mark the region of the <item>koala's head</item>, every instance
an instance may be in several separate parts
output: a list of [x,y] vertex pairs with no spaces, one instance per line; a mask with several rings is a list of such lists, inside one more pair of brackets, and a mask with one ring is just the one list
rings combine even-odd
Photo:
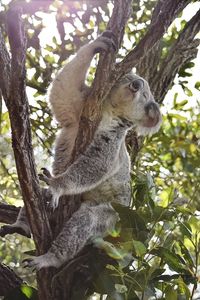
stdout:
[[152,95],[147,81],[135,74],[129,73],[120,80],[114,87],[111,91],[110,96],[110,101],[109,101],[113,108],[113,112],[117,114],[120,117],[122,117],[132,122],[134,127],[138,133],[138,134],[143,135],[152,134],[158,131],[160,127],[162,118],[158,104],[155,101]]

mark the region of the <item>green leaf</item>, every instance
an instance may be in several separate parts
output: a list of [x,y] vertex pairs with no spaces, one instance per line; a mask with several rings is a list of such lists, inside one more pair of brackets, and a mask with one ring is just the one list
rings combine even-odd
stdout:
[[[136,291],[140,291],[140,292],[145,290],[146,286],[146,280],[147,274],[146,269],[142,269],[142,270],[135,272],[137,271],[132,271],[127,275],[129,275],[128,280],[130,280],[130,276],[132,278],[130,284],[131,282],[131,285],[135,292]],[[127,282],[127,279],[126,280]]]
[[200,91],[200,81],[199,81],[195,83],[195,88]]
[[[115,295],[116,299],[122,299],[120,294],[116,289],[116,285],[117,287],[121,285],[122,285],[120,276],[116,276],[116,273],[108,269],[107,269],[100,273],[98,277],[94,283],[95,287],[95,291],[101,294],[108,294],[112,300]],[[126,292],[124,288],[124,293]],[[119,298],[118,297],[119,294]]]
[[168,264],[169,268],[177,272],[184,272],[185,274],[186,269],[185,265],[183,263],[183,259],[179,256],[174,253],[167,248],[162,247],[158,247],[158,248],[152,250],[151,253],[151,254],[155,254],[160,257],[163,258],[165,263]]
[[118,204],[112,203],[112,205],[114,208],[119,214],[120,218],[120,222],[123,228],[132,228],[133,230],[133,235],[135,239],[140,240],[143,242],[147,237],[149,231],[146,226],[145,221],[142,217],[137,211],[132,209]]
[[180,102],[179,102],[174,105],[174,109],[179,110],[181,110],[188,102],[188,100],[184,100]]
[[157,268],[159,269],[155,269],[151,275],[150,278],[152,280],[157,277],[161,275],[165,272],[165,269]]
[[177,295],[178,297],[177,293],[177,290],[174,290],[174,287],[170,286],[168,286],[165,290],[165,299],[168,300],[177,300]]
[[134,249],[137,256],[141,257],[145,255],[147,251],[146,247],[145,246],[142,242],[134,240],[133,241]]
[[178,120],[185,121],[187,120],[187,118],[179,114],[176,114],[170,113],[169,116],[170,117]]
[[22,293],[29,299],[31,299],[33,295],[33,290],[30,286],[24,285],[22,285],[21,288]]
[[123,294],[127,292],[128,290],[126,286],[124,285],[119,284],[115,284],[115,288],[118,293]]
[[190,97],[194,95],[193,94],[192,92],[188,87],[184,86],[184,91],[186,95]]
[[190,292],[188,288],[181,277],[180,277],[176,280],[175,281],[178,285],[178,293],[179,295],[183,295],[185,296],[185,300],[189,300],[190,298]]
[[18,287],[12,290],[4,299],[5,300],[26,300],[30,299],[33,300],[37,300],[37,290],[27,285],[24,284],[20,286],[22,287]]
[[48,64],[53,64],[55,61],[55,59],[52,55],[51,57],[48,53],[48,55],[45,55],[43,59],[46,60],[44,61],[50,63]]
[[105,241],[101,238],[95,238],[93,241],[93,243],[95,246],[96,247],[103,250],[111,257],[117,260],[122,260],[127,254],[127,252],[123,249],[118,248],[116,247],[111,243],[107,241]]
[[185,222],[186,223],[181,223],[180,221],[179,227],[180,225],[180,230],[183,236],[187,236],[190,240],[192,236],[192,231],[190,226],[189,224]]

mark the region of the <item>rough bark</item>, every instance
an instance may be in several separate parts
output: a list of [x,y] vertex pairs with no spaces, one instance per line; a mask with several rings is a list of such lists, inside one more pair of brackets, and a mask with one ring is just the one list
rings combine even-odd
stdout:
[[178,38],[174,44],[171,48],[167,56],[162,63],[159,71],[154,73],[155,75],[151,80],[151,87],[154,94],[156,98],[161,103],[172,84],[176,75],[180,69],[186,62],[190,61],[196,57],[198,51],[198,47],[200,43],[200,39],[195,39],[195,37],[200,30],[200,9],[196,14],[186,25],[184,29],[180,34]]
[[0,296],[5,296],[7,295],[9,291],[13,290],[15,288],[20,287],[23,282],[23,280],[14,273],[9,267],[2,264],[0,264]]
[[0,206],[0,222],[2,223],[11,224],[15,222],[17,218],[20,208],[21,207],[16,207],[12,205],[4,204],[1,203]]
[[48,11],[49,6],[52,4],[53,0],[32,0],[32,1],[28,3],[25,1],[17,1],[12,4],[12,8],[17,10],[19,9],[25,14],[33,14],[38,11]]
[[82,114],[77,138],[74,153],[74,159],[83,151],[90,142],[101,117],[101,107],[106,95],[110,92],[111,86],[109,88],[109,78],[112,71],[114,72],[116,55],[121,44],[122,39],[124,34],[124,29],[131,12],[131,0],[116,0],[111,18],[107,26],[107,30],[111,30],[114,35],[116,42],[117,51],[111,49],[110,53],[101,53],[97,69],[95,74],[95,78],[93,83],[91,92],[87,98]]
[[45,236],[44,232],[46,229],[40,229],[41,225],[35,223],[34,216],[39,219],[44,221],[47,225],[42,225],[44,228],[48,226],[48,220],[40,211],[40,206],[42,209],[40,190],[34,160],[31,137],[31,132],[29,118],[29,107],[26,95],[25,82],[26,71],[25,70],[25,41],[26,41],[20,19],[20,13],[15,10],[10,10],[8,14],[8,30],[10,46],[11,46],[12,59],[10,59],[8,52],[6,49],[2,34],[0,36],[0,68],[5,71],[1,73],[1,88],[4,99],[7,106],[10,118],[12,131],[12,142],[22,193],[27,209],[27,213],[30,218],[30,223],[33,228],[35,235],[36,244],[41,246],[37,248],[47,248],[44,244],[46,239],[45,238],[41,245],[41,241]]
[[9,96],[9,92],[10,76],[11,69],[10,62],[10,57],[5,45],[4,39],[0,29],[0,71],[1,69],[0,76],[0,88],[3,96],[5,100],[7,100]]
[[167,92],[171,86],[174,80],[175,76],[183,65],[188,61],[190,61],[196,57],[200,40],[195,38],[200,29],[200,11],[198,11],[191,19],[187,24],[177,39],[172,46],[167,56],[164,60],[161,60],[161,41],[153,47],[153,48],[140,62],[136,67],[139,74],[147,79],[155,98],[161,104]]
[[[26,40],[22,24],[20,11],[10,7],[7,17],[8,23],[8,34],[11,52],[12,56],[10,61],[2,35],[1,36],[0,63],[5,71],[2,75],[2,81],[1,88],[9,113],[11,123],[12,135],[12,143],[21,190],[27,213],[28,218],[38,254],[42,254],[47,250],[51,240],[51,233],[49,223],[42,200],[42,196],[37,175],[34,159],[32,146],[30,122],[29,117],[29,107],[26,95],[26,87],[25,83],[26,73],[25,64],[26,54]],[[39,290],[40,294],[40,299],[50,299],[50,289],[43,279],[48,276],[47,271],[41,271],[38,275]]]
[[[173,0],[163,1],[158,1],[154,11],[150,26],[147,32],[134,49],[130,51],[128,55],[123,59],[123,61],[118,64],[116,69],[117,77],[121,77],[128,72],[140,62],[148,53],[159,41],[163,36],[166,31],[170,25],[176,17],[187,5],[187,4],[191,2],[190,0]],[[116,78],[116,75],[112,74],[113,78]]]

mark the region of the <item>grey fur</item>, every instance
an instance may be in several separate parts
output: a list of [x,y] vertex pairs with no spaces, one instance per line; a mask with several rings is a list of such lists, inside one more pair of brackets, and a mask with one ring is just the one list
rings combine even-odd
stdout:
[[111,91],[105,102],[102,119],[91,143],[83,154],[66,170],[67,164],[70,158],[77,134],[80,116],[84,105],[84,94],[89,89],[85,85],[85,79],[88,68],[95,53],[99,50],[108,51],[113,42],[107,37],[101,36],[96,40],[80,49],[75,58],[62,69],[54,80],[49,94],[49,98],[54,115],[61,126],[61,131],[56,140],[55,159],[53,166],[53,177],[43,176],[52,193],[52,206],[56,208],[61,195],[83,194],[83,202],[80,208],[65,225],[47,253],[41,256],[29,260],[28,265],[39,269],[50,266],[59,267],[65,262],[71,259],[88,243],[94,242],[95,238],[106,236],[114,227],[119,215],[111,207],[111,201],[127,206],[130,202],[130,161],[125,142],[125,137],[128,130],[134,127],[141,135],[152,134],[159,129],[161,121],[161,114],[158,106],[154,101],[147,82],[140,77],[131,73],[122,78]]

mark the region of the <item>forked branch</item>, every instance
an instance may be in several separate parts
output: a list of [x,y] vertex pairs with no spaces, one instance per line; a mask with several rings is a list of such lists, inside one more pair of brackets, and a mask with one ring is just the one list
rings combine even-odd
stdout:
[[193,18],[188,22],[176,41],[171,48],[166,58],[162,63],[158,72],[156,72],[154,77],[151,83],[151,87],[156,98],[156,99],[160,99],[160,103],[162,101],[173,81],[177,73],[180,69],[186,62],[190,61],[195,58],[198,52],[198,47],[200,43],[200,39],[195,39],[196,35],[200,30],[200,9]]
[[172,22],[176,17],[187,5],[187,4],[191,2],[190,0],[171,0],[163,1],[159,0],[153,14],[152,21],[148,30],[144,37],[143,37],[135,48],[129,52],[129,53],[117,67],[117,77],[119,78],[128,72],[139,63],[141,59],[145,56],[162,37]]

